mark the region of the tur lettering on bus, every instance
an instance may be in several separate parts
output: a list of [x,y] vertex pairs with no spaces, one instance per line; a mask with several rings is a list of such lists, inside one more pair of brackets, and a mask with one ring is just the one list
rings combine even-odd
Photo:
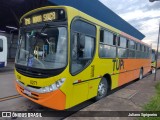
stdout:
[[118,59],[120,60],[116,59],[118,60],[114,59],[113,60],[113,71],[118,70],[124,69],[124,60],[122,59]]

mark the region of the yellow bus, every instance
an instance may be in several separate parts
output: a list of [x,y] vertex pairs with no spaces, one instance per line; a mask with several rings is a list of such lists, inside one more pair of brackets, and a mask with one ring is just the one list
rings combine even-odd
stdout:
[[[155,70],[156,66],[156,52],[153,48],[152,51],[152,58],[151,71],[152,73],[156,73],[155,72],[156,68]],[[160,68],[160,53],[158,51],[157,62],[157,68]]]
[[67,6],[47,6],[49,7],[44,7],[33,10],[25,14],[20,20],[21,25],[19,35],[19,43],[15,63],[16,88],[19,93],[23,96],[41,105],[58,110],[64,110],[72,107],[92,98],[98,100],[106,96],[109,91],[122,85],[138,78],[142,79],[143,75],[147,74],[150,70],[151,66],[150,46],[131,36],[84,13],[74,8]]

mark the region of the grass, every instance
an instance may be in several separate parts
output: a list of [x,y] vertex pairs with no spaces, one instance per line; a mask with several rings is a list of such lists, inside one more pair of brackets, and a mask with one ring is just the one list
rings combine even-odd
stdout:
[[[145,111],[160,111],[160,83],[157,83],[155,87],[156,89],[156,94],[150,101],[150,102],[145,105],[143,109]],[[148,117],[150,118],[145,117],[142,117],[138,119],[141,120],[160,120],[160,117]]]

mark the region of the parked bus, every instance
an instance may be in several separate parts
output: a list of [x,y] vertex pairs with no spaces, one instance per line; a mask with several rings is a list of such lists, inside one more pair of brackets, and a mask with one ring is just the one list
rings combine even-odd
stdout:
[[142,79],[143,75],[147,74],[150,70],[151,66],[151,49],[148,45],[133,37],[86,14],[74,8],[66,6],[49,6],[47,7],[39,8],[31,11],[22,16],[20,23],[21,24],[19,36],[19,43],[15,63],[16,87],[17,91],[23,96],[37,103],[50,108],[60,110],[68,109],[89,99],[94,98],[95,100],[99,100],[107,95],[108,91],[113,89],[138,78]]
[[[157,54],[155,50],[153,48],[152,51],[152,66],[151,64],[152,69],[152,73],[155,73],[156,63],[156,54]],[[157,62],[157,68],[160,68],[160,53],[158,51]]]
[[7,48],[8,50],[7,45],[7,38],[4,36],[0,35],[0,68],[2,68],[6,66],[7,66]]

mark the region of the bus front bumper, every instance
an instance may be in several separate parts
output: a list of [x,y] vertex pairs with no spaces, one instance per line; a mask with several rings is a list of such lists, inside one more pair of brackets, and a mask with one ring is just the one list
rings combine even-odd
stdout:
[[18,92],[19,93],[23,96],[33,101],[34,102],[49,108],[59,110],[64,110],[65,108],[66,97],[64,93],[60,90],[58,89],[52,92],[46,93],[37,93],[30,91],[25,90],[24,87],[23,87],[16,82],[16,88]]

